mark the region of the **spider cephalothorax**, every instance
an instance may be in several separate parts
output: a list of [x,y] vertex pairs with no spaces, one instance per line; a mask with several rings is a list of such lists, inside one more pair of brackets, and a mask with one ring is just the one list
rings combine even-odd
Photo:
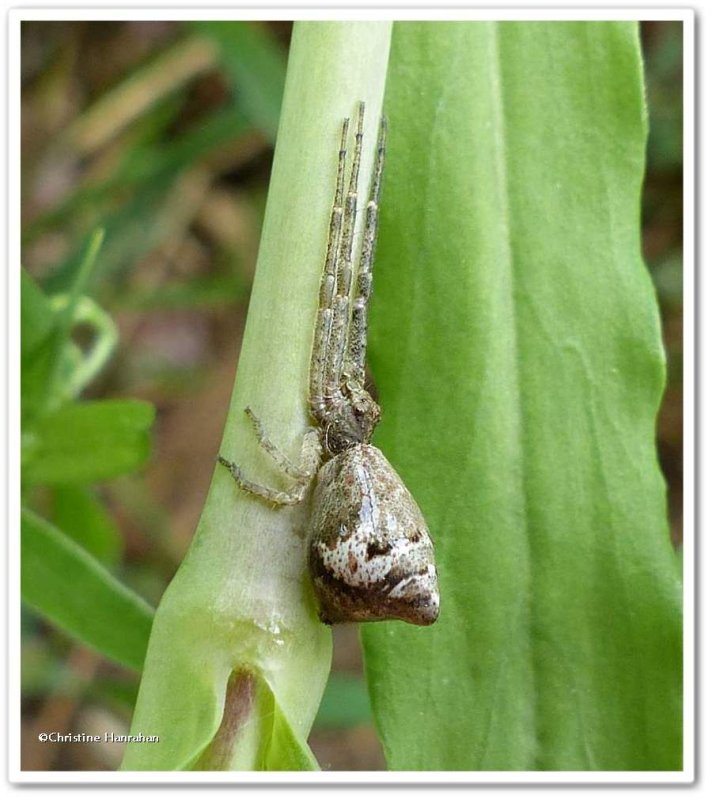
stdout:
[[269,439],[257,417],[247,408],[260,442],[283,470],[295,480],[289,492],[270,489],[247,480],[235,463],[219,457],[242,489],[275,504],[287,505],[302,502],[316,475],[308,533],[309,568],[323,623],[396,619],[420,625],[431,625],[439,615],[439,592],[432,541],[418,505],[384,455],[369,442],[380,417],[380,408],[365,387],[365,367],[368,303],[371,291],[372,269],[385,150],[386,123],[382,118],[369,201],[366,208],[364,229],[357,271],[352,270],[359,172],[362,151],[364,103],[360,104],[348,189],[345,180],[349,119],[343,121],[335,193],[320,291],[310,369],[309,408],[317,427],[306,432],[299,466],[292,463]]
[[352,446],[361,443],[369,443],[374,429],[380,420],[380,408],[366,389],[347,380],[340,396],[330,403],[329,410],[322,413],[323,446],[327,454],[335,456]]

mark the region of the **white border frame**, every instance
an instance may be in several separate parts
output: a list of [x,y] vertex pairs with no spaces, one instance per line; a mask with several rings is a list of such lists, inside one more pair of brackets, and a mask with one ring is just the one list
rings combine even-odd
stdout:
[[24,784],[179,784],[183,785],[372,784],[451,784],[466,785],[499,784],[608,784],[627,785],[692,783],[695,778],[695,591],[694,536],[696,512],[695,425],[696,402],[695,367],[696,363],[695,248],[695,17],[692,9],[610,8],[502,8],[476,9],[454,5],[448,8],[420,8],[394,3],[392,8],[306,8],[286,3],[278,7],[212,8],[175,8],[157,1],[151,8],[126,3],[122,8],[78,2],[68,9],[48,0],[43,8],[17,7],[8,10],[8,129],[7,154],[8,176],[8,265],[20,264],[20,107],[20,22],[27,20],[63,20],[320,19],[479,20],[671,20],[683,22],[684,182],[683,273],[684,394],[684,527],[687,546],[684,555],[684,670],[683,677],[684,721],[683,769],[678,772],[330,772],[313,773],[75,772],[32,772],[20,770],[20,713],[19,534],[20,370],[19,347],[19,271],[8,268],[8,374],[9,380],[8,453],[9,565],[8,574],[8,734],[9,750],[8,776],[12,782]]

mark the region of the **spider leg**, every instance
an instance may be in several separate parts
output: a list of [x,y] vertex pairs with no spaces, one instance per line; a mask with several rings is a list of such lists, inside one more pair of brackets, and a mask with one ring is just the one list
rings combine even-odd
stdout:
[[359,105],[354,154],[348,189],[346,198],[344,223],[339,250],[339,257],[337,265],[337,295],[349,297],[351,292],[352,274],[352,256],[357,206],[358,183],[362,150],[364,113],[365,105],[363,101]]
[[344,220],[338,252],[336,279],[336,295],[334,299],[334,310],[331,334],[329,338],[324,384],[326,400],[338,398],[341,394],[342,370],[348,335],[350,299],[352,284],[352,259],[357,209],[358,185],[362,148],[364,112],[364,102],[359,104],[354,154],[346,201]]
[[246,407],[245,412],[254,427],[257,438],[260,445],[272,458],[282,471],[291,477],[301,480],[310,478],[311,474],[308,473],[300,466],[295,465],[288,456],[281,451],[271,440],[268,436],[262,423],[254,413],[250,407]]
[[247,479],[238,465],[219,455],[217,461],[228,469],[239,488],[246,492],[276,505],[296,505],[302,501],[311,482],[318,469],[322,454],[319,432],[311,427],[305,434],[302,445],[299,468],[292,464],[270,441],[264,434],[264,430],[252,413],[247,412],[255,425],[260,443],[275,459],[283,469],[287,463],[292,471],[284,470],[297,479],[289,490],[279,490],[264,486]]
[[312,413],[316,419],[321,419],[325,405],[325,379],[334,312],[334,300],[336,289],[336,272],[343,218],[345,167],[349,118],[343,120],[337,172],[336,187],[330,222],[326,257],[320,286],[319,307],[315,329],[310,370],[310,400]]
[[385,146],[387,126],[385,117],[381,117],[376,160],[373,174],[370,198],[366,208],[366,217],[354,297],[348,334],[348,342],[344,374],[355,381],[359,386],[364,386],[367,333],[367,312],[372,286],[372,268],[377,231],[379,205],[385,153]]

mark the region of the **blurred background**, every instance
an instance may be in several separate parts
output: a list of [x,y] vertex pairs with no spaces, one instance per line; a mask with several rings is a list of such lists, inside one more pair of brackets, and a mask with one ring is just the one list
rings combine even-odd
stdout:
[[[22,265],[49,295],[65,291],[92,230],[101,225],[107,233],[88,292],[116,323],[119,337],[112,360],[84,393],[84,397],[134,397],[151,401],[157,410],[151,459],[143,470],[93,487],[102,511],[93,532],[104,561],[122,580],[156,606],[191,540],[207,491],[232,388],[258,246],[291,32],[291,23],[65,22],[24,22],[22,26]],[[643,204],[643,253],[658,292],[668,359],[668,383],[658,423],[659,459],[668,484],[671,537],[680,546],[682,534],[682,24],[675,22],[646,22],[641,25],[651,126]],[[119,744],[38,744],[38,731],[127,732],[139,678],[80,645],[23,606],[22,694],[23,702],[22,769],[27,770],[102,770],[118,768],[123,750]],[[383,769],[385,765],[369,712],[356,626],[336,626],[333,673],[309,743],[324,769]],[[67,517],[67,497],[50,490],[35,492],[29,501],[51,519]],[[74,332],[78,346],[90,347],[91,330]]]

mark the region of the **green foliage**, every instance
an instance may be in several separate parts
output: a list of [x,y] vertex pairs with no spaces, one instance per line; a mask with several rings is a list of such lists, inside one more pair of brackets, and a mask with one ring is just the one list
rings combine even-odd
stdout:
[[150,452],[149,430],[154,418],[154,409],[149,403],[133,400],[105,400],[68,404],[44,416],[23,439],[23,475],[28,482],[45,484],[90,483],[103,480],[132,471],[144,463]]
[[21,587],[23,599],[37,610],[71,635],[121,664],[137,670],[141,669],[152,621],[153,611],[146,603],[117,580],[85,550],[48,522],[26,508],[22,514],[22,532]]
[[[435,540],[443,594],[441,620],[430,630],[399,623],[362,627],[370,702],[391,770],[660,770],[680,768],[680,568],[667,540],[663,489],[654,451],[654,424],[664,377],[657,308],[639,253],[639,204],[646,129],[637,33],[633,23],[396,23],[384,104],[390,128],[368,353],[384,414],[376,439],[421,504]],[[264,26],[243,22],[200,22],[98,97],[71,127],[65,172],[77,171],[78,183],[22,231],[27,245],[61,231],[67,256],[39,283],[22,271],[22,595],[29,606],[73,638],[143,675],[140,691],[125,677],[96,680],[87,696],[126,711],[136,702],[132,729],[161,735],[157,747],[128,746],[123,769],[318,770],[305,740],[313,724],[338,729],[370,721],[364,681],[336,674],[329,679],[331,632],[317,621],[304,568],[304,509],[272,509],[239,493],[223,469],[215,473],[193,544],[156,612],[108,570],[119,571],[121,540],[96,482],[135,472],[148,459],[153,408],[136,400],[80,400],[111,358],[119,335],[107,309],[149,310],[219,305],[245,296],[249,277],[227,269],[154,283],[128,280],[137,262],[185,235],[227,150],[256,128],[276,149],[267,211],[237,379],[220,451],[266,485],[281,481],[255,442],[242,408],[252,404],[276,442],[295,458],[308,420],[304,401],[314,313],[331,203],[340,118],[367,101],[363,173],[368,175],[389,52],[388,23],[299,23],[294,28],[286,85],[284,59]],[[649,152],[665,168],[679,167],[678,36],[661,48],[652,68],[664,77],[664,118]],[[178,115],[190,97],[192,76],[222,68],[230,97],[199,118]],[[680,257],[653,265],[662,297],[679,304]],[[250,675],[246,709],[233,706],[230,692],[236,675]],[[38,651],[26,679],[36,687],[54,677]],[[101,142],[112,144],[111,155],[84,172],[76,167]],[[236,257],[218,246],[211,255],[219,265]]]
[[[210,171],[204,167],[206,162],[249,130],[247,115],[237,99],[215,110],[195,124],[175,135],[168,135],[167,128],[175,122],[176,106],[169,102],[171,94],[181,95],[184,77],[175,66],[186,60],[196,62],[194,69],[196,73],[212,65],[216,58],[213,45],[201,36],[179,40],[153,62],[130,73],[114,88],[100,97],[75,123],[65,144],[79,151],[77,157],[89,146],[84,140],[94,138],[93,128],[103,130],[102,138],[113,138],[125,123],[124,117],[132,118],[134,98],[152,97],[153,101],[130,134],[134,139],[124,148],[110,172],[99,179],[79,181],[59,204],[34,220],[23,231],[23,239],[29,244],[42,234],[57,229],[80,229],[101,225],[106,233],[101,262],[95,268],[96,287],[102,302],[113,303],[115,297],[112,291],[136,262],[159,246],[172,242],[184,229],[186,211],[201,201]],[[82,252],[82,245],[73,245],[68,255],[44,281],[44,289],[54,293],[61,292],[72,279]],[[216,298],[222,302],[244,293],[244,286],[226,279],[218,285],[224,290]],[[176,71],[175,82],[161,69]],[[122,296],[123,304],[130,304],[131,297]]]
[[[117,337],[113,325],[100,308],[83,293],[99,253],[102,237],[100,232],[89,237],[67,294],[49,298],[27,273],[22,271],[21,294],[22,433],[22,482],[29,503],[38,487],[54,485],[54,518],[68,534],[29,508],[23,509],[21,547],[22,597],[29,605],[70,634],[122,664],[140,671],[151,626],[152,608],[110,574],[101,563],[114,561],[120,545],[115,527],[87,484],[131,471],[145,462],[150,450],[149,430],[155,413],[151,404],[130,400],[78,402],[75,398],[101,369],[110,355]],[[72,339],[73,329],[79,322],[92,331],[95,340],[85,354]]]
[[286,65],[282,52],[272,37],[266,32],[261,24],[241,21],[200,21],[193,24],[195,28],[214,40],[218,46],[221,60],[230,79],[234,91],[241,99],[242,106],[250,120],[273,140],[276,138],[286,71]]
[[121,535],[112,517],[93,491],[85,486],[69,485],[54,486],[53,495],[53,519],[59,529],[66,532],[70,536],[89,553],[105,565],[112,565],[118,562],[122,547]]
[[[63,402],[73,399],[97,373],[108,359],[115,343],[116,335],[112,324],[92,302],[83,294],[103,239],[103,230],[92,233],[82,245],[79,257],[73,268],[68,292],[49,298],[25,271],[21,270],[21,377],[23,434],[41,416],[58,408]],[[82,353],[71,338],[72,329],[79,321],[91,328],[95,342],[87,353]]]
[[375,277],[370,355],[384,413],[376,438],[420,502],[435,540],[442,590],[442,617],[430,630],[396,623],[362,627],[373,708],[390,769],[467,770],[678,770],[681,765],[681,674],[680,577],[667,529],[664,488],[657,464],[653,431],[665,375],[658,316],[652,285],[640,258],[640,193],[647,133],[636,25],[629,23],[526,23],[399,24],[395,30],[385,105],[392,130]]

